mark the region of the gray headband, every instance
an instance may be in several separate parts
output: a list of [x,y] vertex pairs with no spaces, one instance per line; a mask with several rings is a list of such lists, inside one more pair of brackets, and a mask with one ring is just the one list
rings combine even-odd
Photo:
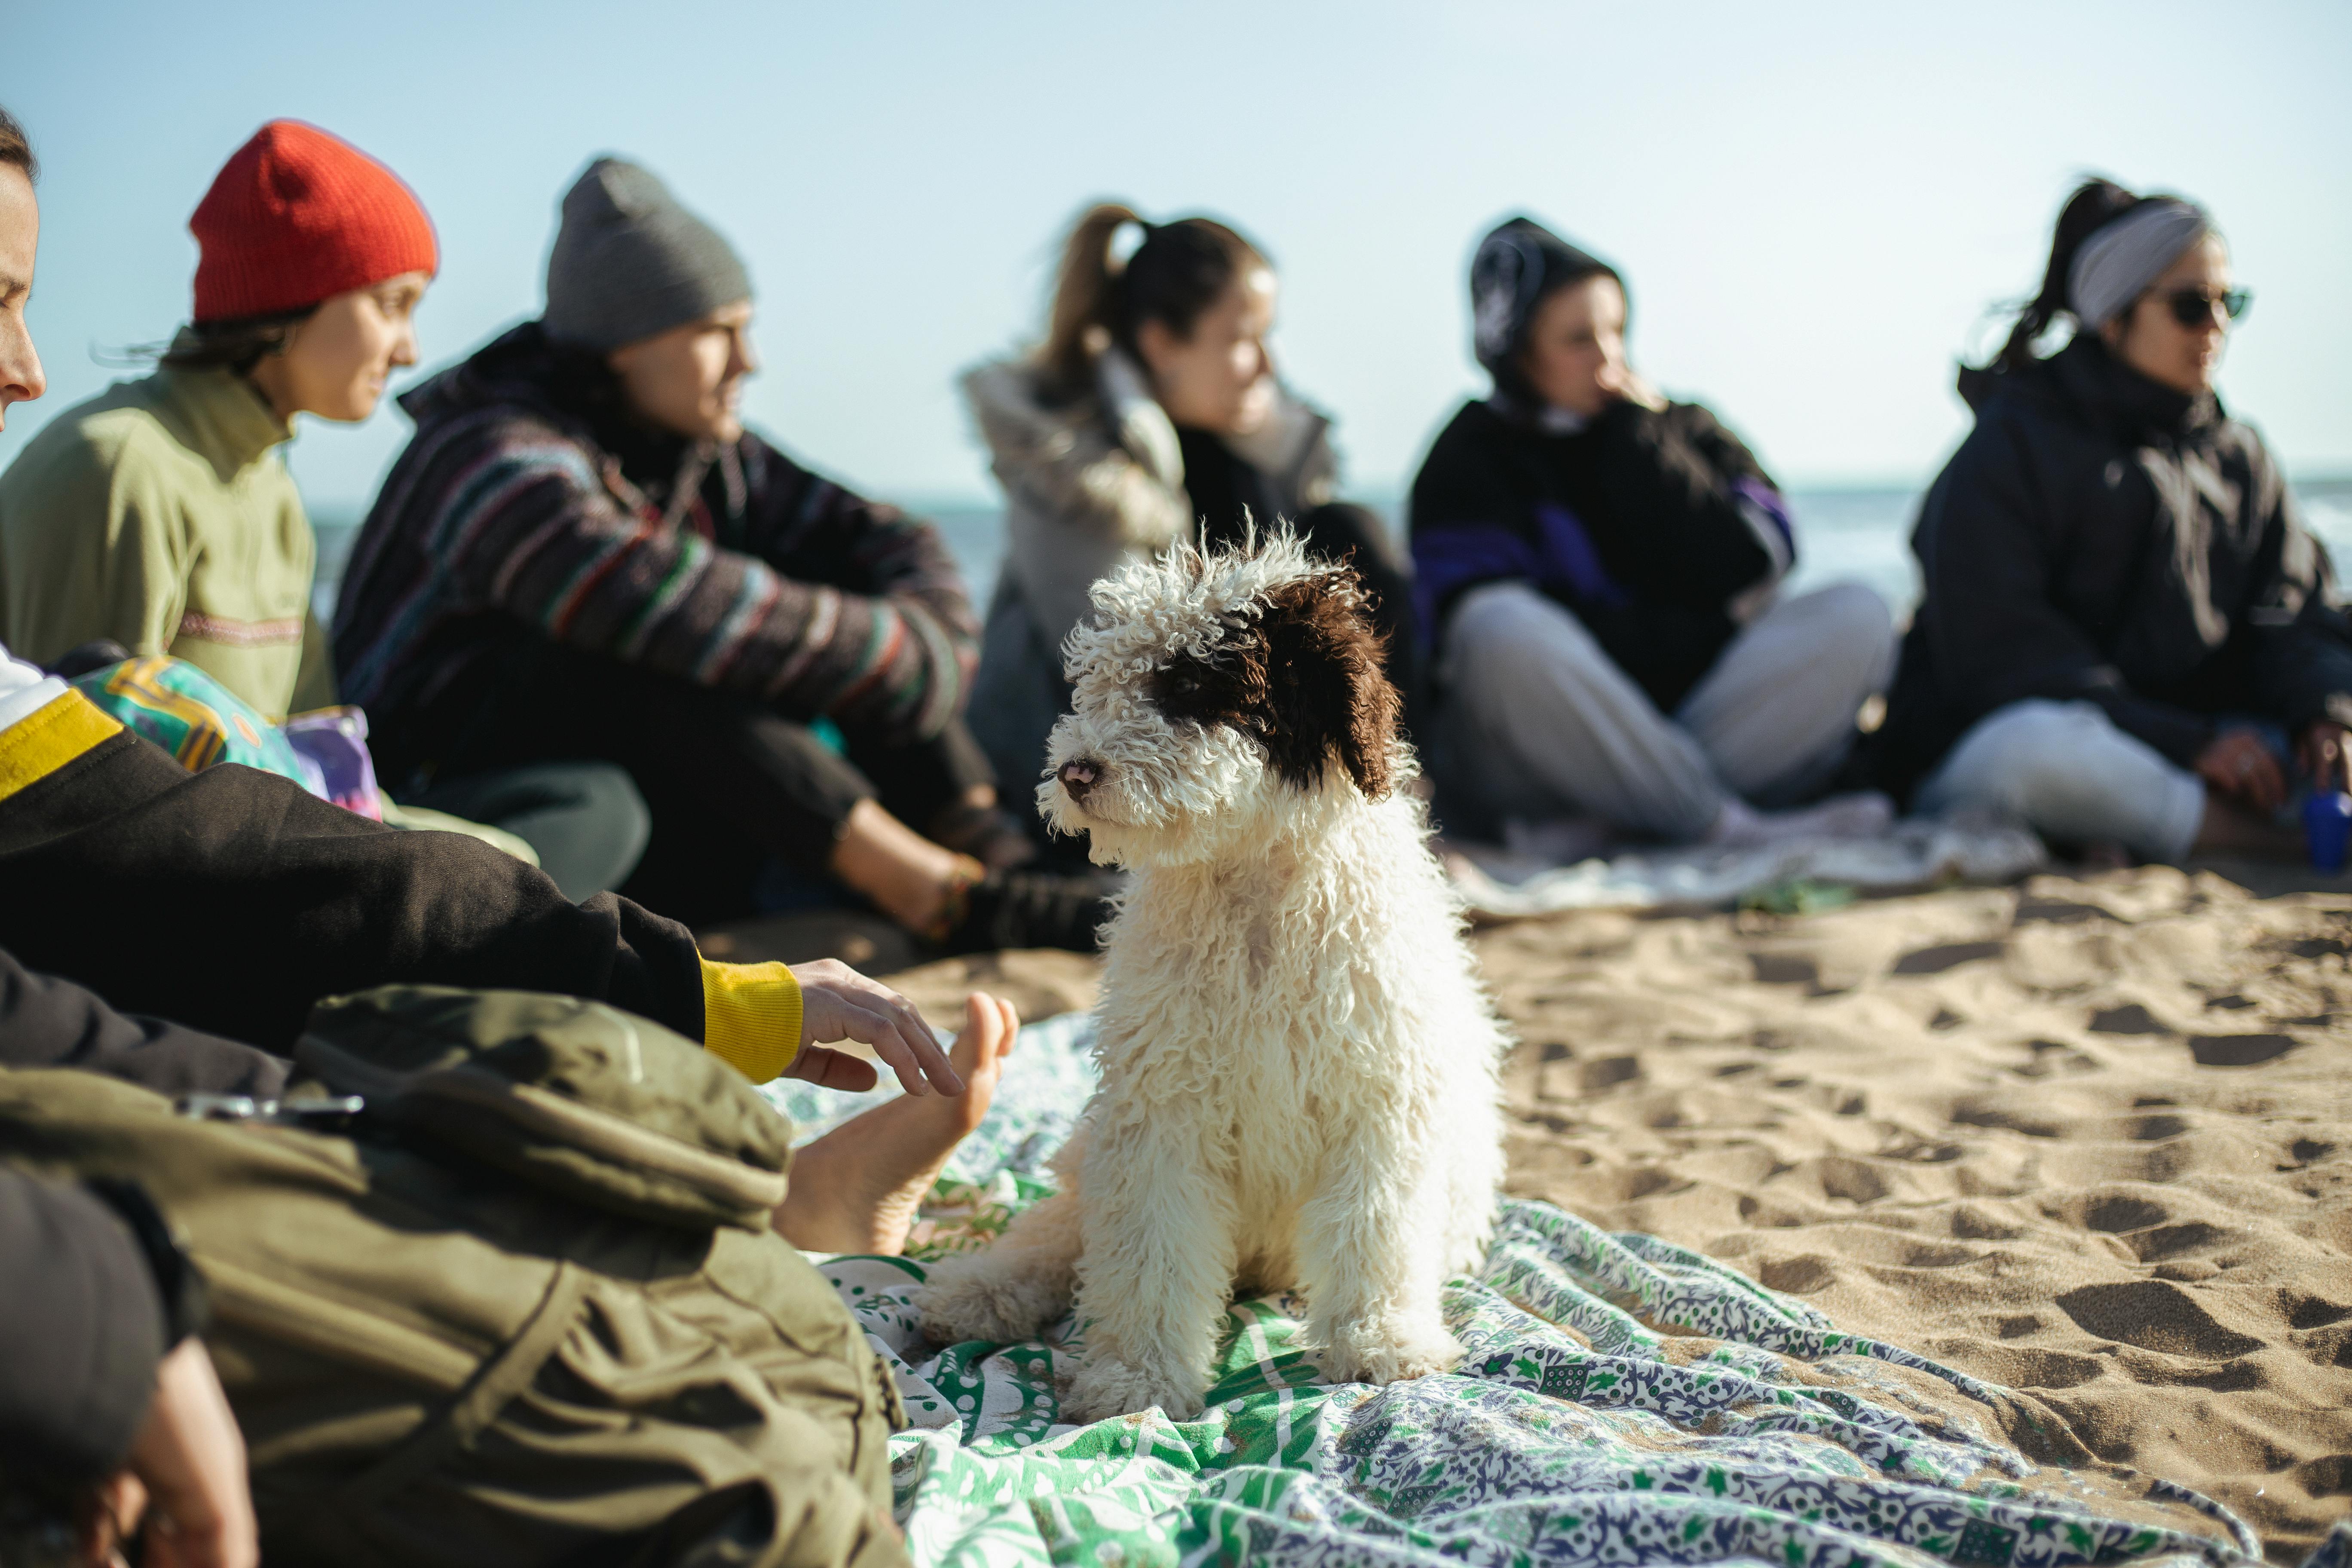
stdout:
[[2168,197],[2147,200],[2094,231],[2078,248],[2068,275],[2068,303],[2084,329],[2095,331],[2128,308],[2186,249],[2213,229],[2210,216],[2203,209],[2187,202]]

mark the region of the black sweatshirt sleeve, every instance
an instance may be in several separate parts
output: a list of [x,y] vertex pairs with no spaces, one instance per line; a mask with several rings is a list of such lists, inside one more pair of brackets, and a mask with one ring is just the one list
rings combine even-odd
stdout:
[[115,1076],[163,1094],[206,1093],[248,1095],[257,1099],[279,1097],[288,1076],[289,1063],[255,1048],[158,1019],[121,1016],[93,994],[69,982],[33,973],[0,951],[0,1066],[11,1068],[75,1068]]
[[313,1003],[325,996],[399,982],[542,991],[603,1000],[700,1040],[703,1026],[699,955],[687,929],[606,893],[574,906],[545,875],[469,837],[390,829],[311,796],[288,780],[228,763],[192,775],[149,742],[119,734],[0,804],[0,943],[27,967],[70,977],[124,1011],[154,1014],[279,1052],[290,1049]]
[[2211,736],[2211,722],[2197,713],[2135,692],[2088,635],[2056,607],[2050,586],[2053,499],[2034,492],[2034,466],[2007,426],[1981,421],[1927,497],[1916,542],[1927,595],[1917,615],[1937,668],[1957,706],[1978,718],[2025,698],[2093,701],[2117,725],[2183,767],[2191,763]]
[[9,1282],[0,1292],[0,1472],[33,1473],[66,1484],[96,1480],[121,1467],[152,1395],[165,1334],[164,1315],[147,1258],[113,1211],[91,1194],[0,1167],[0,1276]]
[[1493,417],[1474,405],[1457,415],[1434,442],[1409,492],[1407,531],[1417,548],[1424,534],[1466,526],[1487,525],[1517,529],[1529,506],[1525,497],[1516,493],[1505,477],[1507,461]]
[[1700,405],[1677,404],[1656,412],[1621,401],[1602,414],[1593,426],[1601,449],[1601,476],[1612,511],[1624,524],[1627,545],[1643,559],[1642,580],[1674,586],[1660,596],[1691,608],[1716,611],[1741,594],[1788,570],[1793,552],[1775,550],[1753,522],[1735,487],[1743,479],[1771,489],[1770,480],[1744,445]]

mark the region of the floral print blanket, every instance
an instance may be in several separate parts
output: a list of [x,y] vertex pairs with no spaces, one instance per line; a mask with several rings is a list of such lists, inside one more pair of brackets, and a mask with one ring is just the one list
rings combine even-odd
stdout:
[[[1446,1315],[1468,1352],[1456,1372],[1384,1387],[1327,1384],[1297,1348],[1298,1311],[1284,1296],[1237,1300],[1228,1314],[1206,1412],[1182,1423],[1154,1410],[1082,1426],[1059,1420],[1056,1390],[1083,1348],[1081,1327],[1067,1318],[1037,1341],[1015,1345],[926,1343],[912,1303],[929,1258],[984,1244],[1046,1189],[1038,1177],[1092,1088],[1089,1021],[1076,1014],[1027,1029],[989,1118],[934,1190],[910,1256],[819,1260],[898,1378],[914,1426],[893,1440],[897,1513],[921,1568],[1039,1564],[1144,1565],[1735,1564],[1792,1567],[2071,1568],[2074,1563],[2261,1563],[2260,1542],[2228,1510],[2184,1488],[2121,1471],[2037,1466],[2023,1455],[2049,1417],[2030,1402],[1892,1345],[1839,1331],[1820,1313],[1698,1254],[1644,1235],[1611,1235],[1545,1203],[1507,1200],[1486,1267],[1448,1287]],[[821,1128],[872,1101],[793,1086],[772,1097],[794,1120]],[[2305,1568],[2352,1568],[2352,1522],[2338,1526]]]

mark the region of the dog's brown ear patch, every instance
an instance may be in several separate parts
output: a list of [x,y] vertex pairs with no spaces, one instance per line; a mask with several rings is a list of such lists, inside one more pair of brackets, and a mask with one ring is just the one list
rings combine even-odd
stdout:
[[1382,799],[1391,785],[1391,751],[1400,706],[1398,695],[1383,672],[1384,641],[1365,615],[1361,584],[1354,572],[1343,568],[1318,572],[1270,592],[1258,629],[1265,668],[1265,721],[1257,731],[1277,773],[1297,787],[1312,787],[1320,781],[1327,758],[1335,754],[1367,798]]

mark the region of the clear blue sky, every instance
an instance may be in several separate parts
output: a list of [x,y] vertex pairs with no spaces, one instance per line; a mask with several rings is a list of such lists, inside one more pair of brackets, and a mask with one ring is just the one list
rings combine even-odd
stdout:
[[[309,118],[383,159],[421,194],[443,240],[445,268],[419,319],[428,369],[536,311],[557,195],[589,156],[610,149],[645,160],[736,240],[756,279],[766,371],[749,394],[752,421],[816,466],[882,495],[939,498],[992,494],[950,383],[956,369],[1034,331],[1055,239],[1085,199],[1119,194],[1158,216],[1203,208],[1231,217],[1271,249],[1285,279],[1276,351],[1295,384],[1338,416],[1351,481],[1368,492],[1400,485],[1454,401],[1482,387],[1468,353],[1463,268],[1483,226],[1522,207],[1621,264],[1633,289],[1635,360],[1672,393],[1707,400],[1790,480],[1925,479],[1966,426],[1949,382],[1955,354],[1987,342],[1986,308],[2035,282],[2055,205],[2084,170],[2194,195],[2216,210],[2259,300],[2225,366],[2224,394],[2299,471],[2352,471],[2352,7],[2345,4],[1631,5],[856,5],[309,3],[181,4],[10,0],[0,31],[0,98],[28,123],[47,167],[34,325],[52,377],[49,400],[12,413],[0,463],[47,417],[117,376],[91,351],[163,339],[185,314],[194,253],[184,223],[222,159],[268,117]],[[363,501],[408,429],[389,406],[359,429],[307,423],[292,459],[315,509]]]

